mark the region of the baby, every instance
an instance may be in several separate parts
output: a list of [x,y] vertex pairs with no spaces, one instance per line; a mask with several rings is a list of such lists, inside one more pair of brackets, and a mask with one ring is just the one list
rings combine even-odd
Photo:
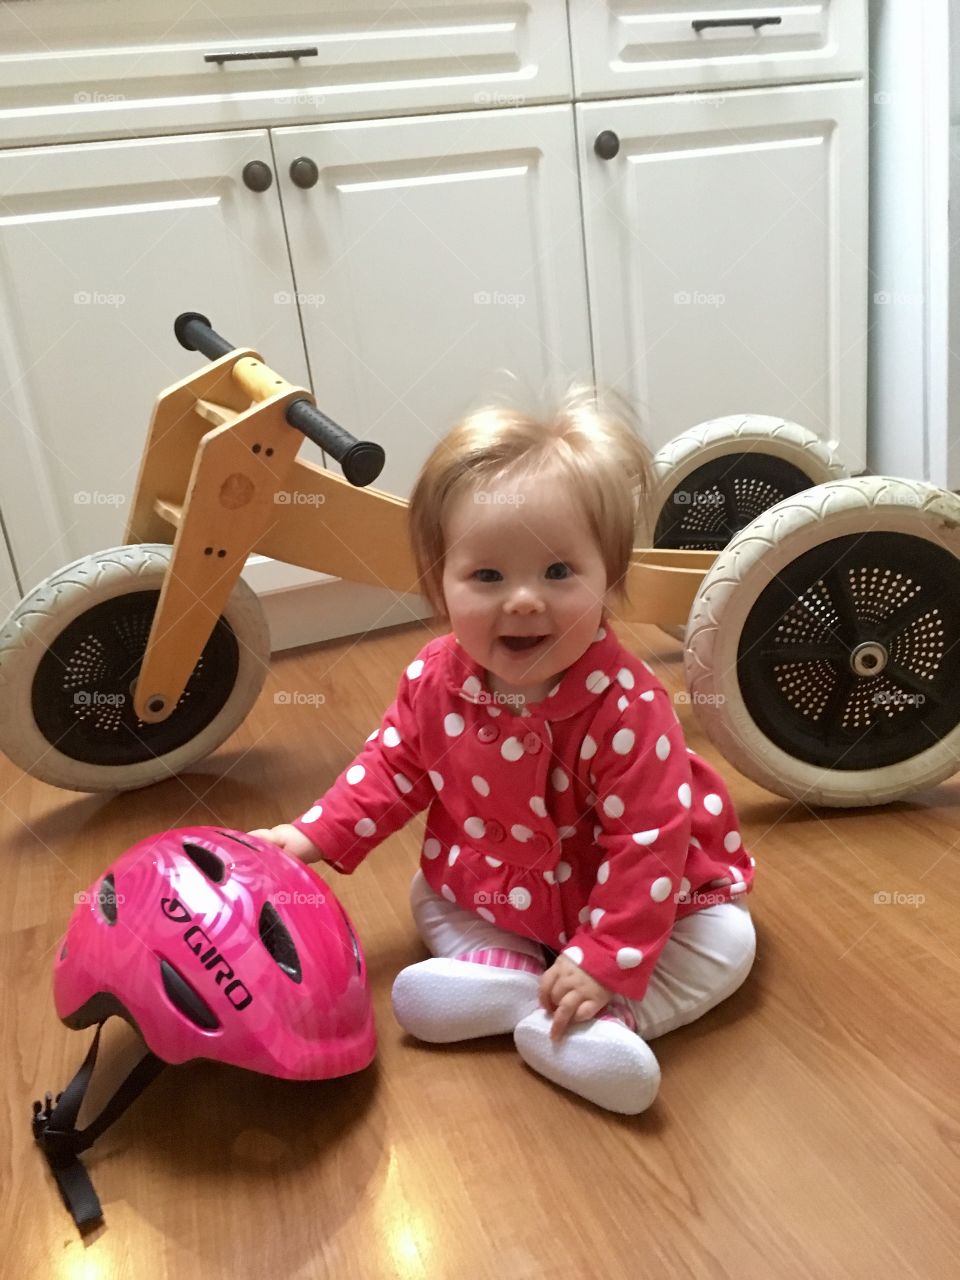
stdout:
[[594,392],[579,391],[549,421],[493,408],[470,415],[433,449],[416,483],[409,510],[412,543],[423,590],[452,631],[428,642],[402,675],[396,699],[353,763],[297,821],[254,833],[309,861],[320,858],[347,875],[381,842],[424,809],[428,810],[420,864],[410,889],[414,921],[432,958],[403,969],[393,985],[394,1014],[409,1034],[436,1043],[511,1032],[521,1058],[537,1073],[604,1108],[629,1115],[643,1111],[656,1097],[661,1072],[647,1041],[700,1017],[742,985],[754,961],[755,933],[744,898],[755,876],[725,785],[712,766],[687,749],[670,698],[647,664],[622,647],[608,619],[608,609],[623,598],[637,514],[648,480],[649,458],[625,411],[602,408]]

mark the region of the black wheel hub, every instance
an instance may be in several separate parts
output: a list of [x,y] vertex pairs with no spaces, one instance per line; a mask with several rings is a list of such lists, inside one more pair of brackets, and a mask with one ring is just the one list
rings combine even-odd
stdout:
[[41,660],[33,681],[32,705],[35,721],[49,743],[67,757],[93,765],[114,766],[128,765],[165,755],[197,736],[221,712],[235,684],[239,666],[239,646],[231,626],[220,617],[175,709],[165,721],[151,725],[140,720],[133,711],[133,693],[159,597],[159,591],[143,591],[122,595],[94,606],[65,628]]
[[889,766],[911,759],[943,738],[960,720],[960,560],[942,547],[917,536],[882,532],[847,536],[822,543],[789,564],[759,595],[742,629],[738,650],[738,679],[747,710],[769,739],[796,759],[835,770],[863,770]]
[[677,485],[667,497],[659,514],[653,541],[655,547],[719,551],[743,528],[759,515],[780,500],[810,487],[813,482],[800,468],[777,457],[759,452],[746,452],[725,455],[705,463]]

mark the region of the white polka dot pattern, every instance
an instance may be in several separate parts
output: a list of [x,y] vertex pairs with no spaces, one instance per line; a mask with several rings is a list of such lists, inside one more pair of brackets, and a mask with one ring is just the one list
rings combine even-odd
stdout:
[[413,798],[429,812],[420,862],[434,892],[490,924],[536,938],[566,955],[610,990],[628,998],[642,998],[656,946],[678,910],[689,913],[712,901],[741,898],[752,885],[754,859],[748,854],[720,775],[686,746],[670,701],[650,667],[619,646],[611,631],[601,628],[596,645],[574,662],[541,704],[492,706],[484,674],[452,637],[437,637],[408,668],[394,706],[329,792],[303,815],[304,824],[323,818],[323,852],[341,870],[352,870],[376,842],[384,840],[409,818]]

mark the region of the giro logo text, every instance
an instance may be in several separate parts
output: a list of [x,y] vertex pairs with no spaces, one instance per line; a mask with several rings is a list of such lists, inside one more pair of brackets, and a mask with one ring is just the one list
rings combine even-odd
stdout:
[[234,970],[207,936],[199,925],[190,923],[193,919],[192,913],[176,898],[161,898],[161,910],[168,919],[177,924],[190,924],[182,935],[183,941],[198,959],[205,969],[213,974],[215,983],[238,1011],[245,1009],[252,1001],[252,994],[236,976]]

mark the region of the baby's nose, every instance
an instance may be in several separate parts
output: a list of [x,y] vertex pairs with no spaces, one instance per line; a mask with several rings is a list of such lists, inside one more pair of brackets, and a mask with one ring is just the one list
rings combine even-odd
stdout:
[[509,612],[524,614],[531,614],[543,612],[544,606],[543,602],[538,594],[528,589],[521,589],[514,593],[508,603],[507,608]]

